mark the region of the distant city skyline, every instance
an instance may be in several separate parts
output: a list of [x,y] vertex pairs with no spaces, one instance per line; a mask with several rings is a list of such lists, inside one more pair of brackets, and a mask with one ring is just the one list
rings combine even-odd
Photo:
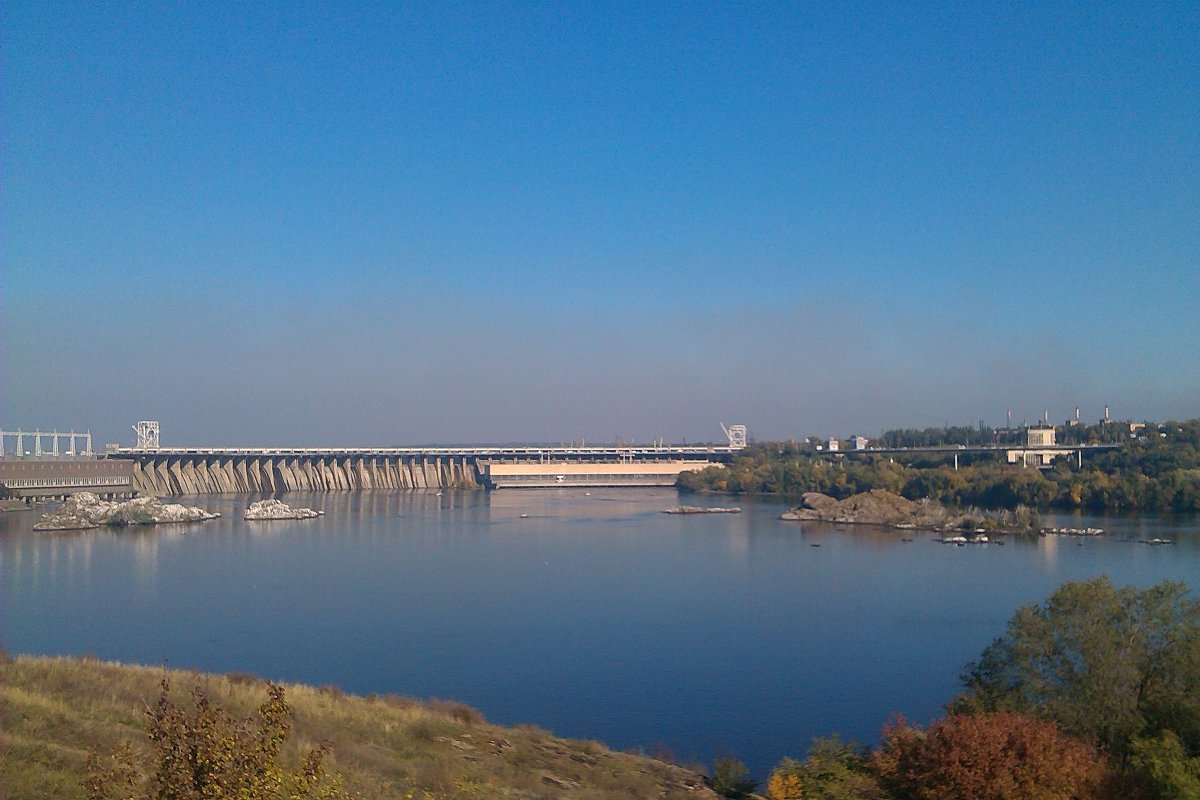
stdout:
[[1098,3],[1080,7],[868,4],[809,9],[779,2],[742,6],[467,4],[105,6],[10,2],[0,20],[4,190],[0,197],[0,425],[91,429],[96,442],[129,442],[137,419],[160,420],[164,445],[341,445],[593,440],[719,441],[721,423],[744,422],[759,440],[984,422],[1073,416],[1163,420],[1200,417],[1200,5]]

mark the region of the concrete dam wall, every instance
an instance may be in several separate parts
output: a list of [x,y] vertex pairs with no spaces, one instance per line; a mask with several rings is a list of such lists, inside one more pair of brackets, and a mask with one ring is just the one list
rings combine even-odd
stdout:
[[467,488],[482,485],[474,459],[464,456],[224,456],[147,456],[134,459],[133,481],[135,489],[141,494],[176,495],[237,493],[278,493],[290,491],[332,492],[371,489]]
[[498,445],[360,449],[346,448],[116,448],[104,458],[131,462],[133,487],[138,493],[164,496],[202,494],[276,494],[293,491],[328,492],[371,490],[407,490],[486,487],[585,486],[665,486],[674,484],[679,473],[728,462],[736,451],[732,446],[700,445],[666,446],[660,445],[602,445],[598,446]]

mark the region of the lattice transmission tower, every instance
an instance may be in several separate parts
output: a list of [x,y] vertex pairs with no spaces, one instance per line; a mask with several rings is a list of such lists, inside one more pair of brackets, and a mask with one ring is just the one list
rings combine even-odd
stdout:
[[727,427],[721,422],[721,427],[729,441],[729,447],[732,449],[744,449],[747,445],[747,427],[742,424],[735,424]]
[[159,421],[147,421],[143,420],[136,423],[133,427],[137,437],[136,448],[141,449],[155,449],[159,448]]

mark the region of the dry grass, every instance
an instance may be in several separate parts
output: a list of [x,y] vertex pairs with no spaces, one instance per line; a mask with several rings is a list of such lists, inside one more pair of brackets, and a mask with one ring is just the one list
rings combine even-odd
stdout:
[[[356,697],[331,688],[288,684],[285,697],[295,714],[289,744],[291,758],[320,741],[333,744],[328,766],[341,774],[353,797],[446,800],[453,798],[570,798],[713,798],[695,773],[645,757],[614,752],[595,742],[560,739],[534,727],[506,728],[486,723],[475,709],[445,700],[426,703],[393,695]],[[0,657],[0,785],[11,798],[81,798],[84,760],[90,747],[109,752],[124,740],[144,749],[144,707],[157,697],[159,682],[166,674],[179,701],[185,703],[193,687],[202,686],[212,700],[239,717],[251,716],[266,697],[263,685],[242,672],[224,676],[67,658],[20,656],[9,659]]]

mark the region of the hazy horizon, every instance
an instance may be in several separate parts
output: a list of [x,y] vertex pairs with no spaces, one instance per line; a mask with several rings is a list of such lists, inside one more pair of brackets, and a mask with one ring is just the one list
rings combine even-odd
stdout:
[[91,429],[95,445],[132,442],[135,420],[159,419],[164,445],[351,445],[592,440],[720,441],[720,424],[745,423],[758,439],[877,433],[887,428],[987,423],[1069,417],[1166,420],[1200,417],[1200,6],[1097,4],[1084,7],[851,5],[828,10],[773,3],[744,7],[474,5],[100,6],[13,2],[4,10],[0,337],[0,426]]

